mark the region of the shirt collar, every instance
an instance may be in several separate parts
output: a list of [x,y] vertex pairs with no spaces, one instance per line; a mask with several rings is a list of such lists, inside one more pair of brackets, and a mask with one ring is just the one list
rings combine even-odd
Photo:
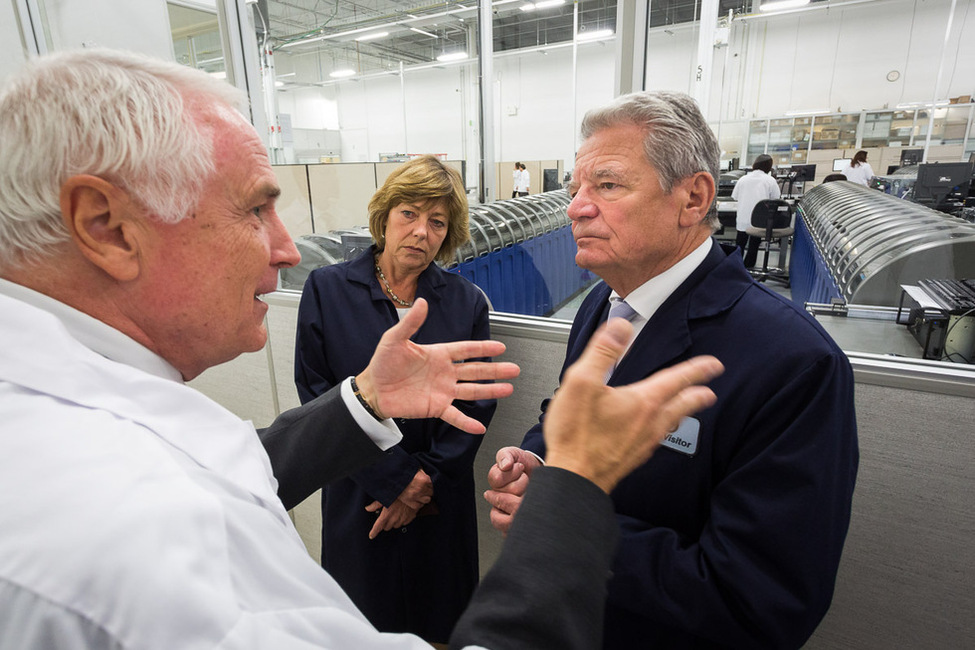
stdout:
[[18,284],[0,278],[0,293],[45,311],[59,319],[71,336],[86,347],[106,358],[138,369],[164,379],[183,382],[181,373],[164,359],[118,330],[84,313],[48,296]]
[[[626,301],[644,322],[649,320],[666,299],[677,289],[706,258],[712,246],[712,239],[709,237],[698,247],[679,261],[675,265],[636,288],[626,296]],[[620,299],[620,296],[614,289],[608,298],[612,302]]]

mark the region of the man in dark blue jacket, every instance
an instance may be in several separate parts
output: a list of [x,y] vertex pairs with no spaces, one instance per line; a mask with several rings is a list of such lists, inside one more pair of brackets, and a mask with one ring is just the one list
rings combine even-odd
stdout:
[[[577,359],[598,324],[620,309],[637,331],[628,351],[607,379],[609,385],[624,385],[697,354],[714,354],[727,369],[712,385],[718,402],[693,418],[685,418],[650,459],[621,482],[612,494],[621,534],[609,585],[604,634],[604,648],[798,648],[808,639],[828,609],[849,520],[858,460],[852,373],[848,360],[819,325],[801,309],[752,280],[737,255],[710,239],[716,220],[712,208],[720,153],[714,136],[692,99],[676,92],[630,94],[588,114],[582,124],[583,141],[569,188],[573,198],[568,211],[578,249],[575,262],[603,278],[581,306],[570,333],[565,368]],[[521,448],[502,448],[489,475],[492,524],[506,532],[533,470],[546,455],[540,424],[527,433]]]

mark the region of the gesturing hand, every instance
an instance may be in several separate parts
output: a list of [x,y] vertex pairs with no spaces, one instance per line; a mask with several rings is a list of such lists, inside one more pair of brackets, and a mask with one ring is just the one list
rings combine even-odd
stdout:
[[622,353],[633,327],[623,319],[611,319],[594,334],[580,358],[566,370],[560,387],[548,408],[543,428],[547,451],[545,465],[565,468],[590,479],[608,493],[624,477],[647,460],[669,431],[675,431],[682,418],[713,404],[715,397],[711,390],[699,384],[709,381],[723,371],[723,366],[713,357],[696,357],[656,373],[639,382],[622,387],[608,387],[603,382],[606,373]]
[[368,366],[356,379],[361,394],[378,414],[387,417],[425,418],[436,417],[468,433],[483,433],[486,429],[480,422],[464,414],[451,404],[456,399],[469,400],[499,398],[510,395],[513,389],[509,383],[472,383],[487,380],[510,379],[517,376],[520,370],[516,364],[505,362],[466,362],[465,359],[496,356],[504,352],[505,346],[497,341],[464,341],[427,345],[419,345],[409,340],[425,320],[428,308],[426,300],[418,299],[399,323],[385,332]]
[[491,525],[506,535],[528,485],[532,470],[542,463],[534,454],[517,447],[503,447],[496,453],[496,462],[488,472],[488,482],[491,489],[484,492],[484,497],[492,507],[490,514]]

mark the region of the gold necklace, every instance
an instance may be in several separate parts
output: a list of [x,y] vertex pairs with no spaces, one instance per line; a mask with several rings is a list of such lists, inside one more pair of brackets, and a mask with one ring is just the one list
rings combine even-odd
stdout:
[[395,302],[404,307],[410,307],[413,305],[413,301],[406,301],[401,299],[394,293],[386,279],[384,274],[379,264],[377,255],[375,259],[375,269],[385,287],[387,292]]

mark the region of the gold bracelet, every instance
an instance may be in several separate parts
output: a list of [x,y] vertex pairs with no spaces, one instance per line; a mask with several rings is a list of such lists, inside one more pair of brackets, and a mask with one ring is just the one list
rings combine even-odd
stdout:
[[361,396],[360,390],[356,382],[355,376],[351,376],[351,387],[356,398],[366,411],[375,419],[380,422],[384,420],[368,403],[362,395]]

